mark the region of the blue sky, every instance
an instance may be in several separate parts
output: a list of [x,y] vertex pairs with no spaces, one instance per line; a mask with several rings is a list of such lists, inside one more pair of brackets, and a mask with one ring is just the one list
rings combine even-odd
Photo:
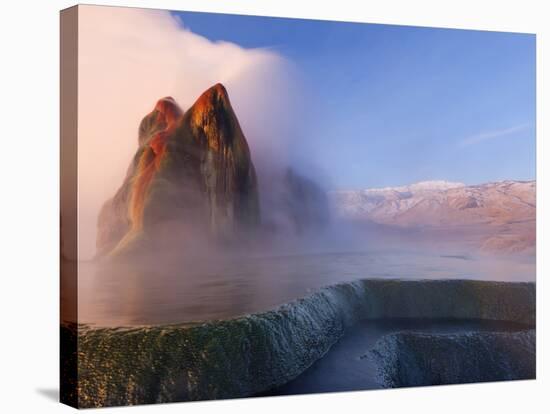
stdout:
[[177,12],[185,27],[213,41],[230,41],[247,48],[270,48],[293,63],[300,73],[306,89],[315,91],[315,98],[311,105],[313,118],[307,130],[316,146],[308,148],[315,163],[330,176],[332,188],[363,188],[406,184],[422,180],[443,179],[471,184],[508,179],[529,180],[535,178],[535,35],[526,34],[456,30],[241,16]]

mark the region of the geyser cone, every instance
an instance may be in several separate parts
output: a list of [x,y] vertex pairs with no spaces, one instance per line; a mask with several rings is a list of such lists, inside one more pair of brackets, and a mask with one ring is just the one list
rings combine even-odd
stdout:
[[202,94],[193,106],[185,113],[170,96],[159,100],[152,111],[142,120],[139,130],[138,149],[129,167],[127,175],[121,187],[114,196],[105,203],[99,215],[97,246],[98,256],[117,255],[151,247],[185,249],[185,242],[198,239],[229,238],[255,228],[260,220],[256,175],[248,145],[223,85],[217,84]]

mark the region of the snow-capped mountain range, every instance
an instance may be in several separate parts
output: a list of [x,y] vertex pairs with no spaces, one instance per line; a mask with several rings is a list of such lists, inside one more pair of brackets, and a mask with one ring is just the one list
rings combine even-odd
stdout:
[[489,236],[482,241],[482,250],[499,250],[503,248],[518,251],[533,247],[535,242],[536,192],[536,181],[505,181],[474,185],[466,185],[462,183],[443,181],[426,181],[405,186],[345,191],[336,191],[331,193],[331,198],[336,215],[347,219],[372,222],[379,224],[407,228],[435,228],[442,229],[471,228],[479,232],[483,228]]

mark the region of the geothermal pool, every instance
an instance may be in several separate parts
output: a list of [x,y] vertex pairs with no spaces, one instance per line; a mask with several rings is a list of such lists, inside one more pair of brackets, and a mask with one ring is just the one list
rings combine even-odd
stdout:
[[353,252],[326,252],[288,255],[199,259],[180,263],[162,263],[143,265],[105,264],[90,262],[79,262],[78,297],[78,322],[101,327],[111,327],[187,323],[217,319],[225,319],[267,310],[301,297],[321,287],[365,278],[400,279],[408,280],[423,279],[461,279],[532,282],[536,279],[534,257],[525,256],[497,258],[457,254],[423,254],[401,251]]
[[[534,332],[519,324],[481,320],[416,320],[399,319],[395,320],[363,320],[339,340],[327,353],[300,376],[279,388],[270,391],[265,395],[284,395],[327,392],[350,391],[396,387],[491,381],[510,379],[525,379],[535,374]],[[417,347],[415,338],[423,340]],[[408,342],[402,341],[402,337],[409,338]],[[502,353],[502,345],[507,348]],[[522,358],[516,358],[520,352]],[[468,356],[460,355],[465,352]]]
[[[530,379],[535,377],[535,283],[466,280],[404,280],[379,278],[340,283],[324,288],[270,310],[233,318],[196,323],[118,328],[101,328],[83,325],[62,326],[62,342],[71,344],[78,340],[78,398],[80,407],[90,407],[244,397],[248,396],[457,383],[484,381]],[[71,366],[61,368],[70,372]]]
[[[142,264],[80,262],[78,284],[78,325],[62,325],[62,342],[78,345],[78,399],[80,407],[92,407],[316,392],[353,390],[435,384],[535,378],[535,260],[528,256],[493,258],[452,253],[424,254],[396,250],[369,252],[324,252],[271,256],[237,256]],[[74,366],[63,367],[69,379]]]

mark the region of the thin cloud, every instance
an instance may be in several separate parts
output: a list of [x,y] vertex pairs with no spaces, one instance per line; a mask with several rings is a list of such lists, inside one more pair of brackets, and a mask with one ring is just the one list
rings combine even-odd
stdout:
[[480,143],[485,141],[490,140],[496,139],[508,136],[528,129],[531,125],[530,123],[524,123],[512,127],[501,129],[483,132],[478,134],[472,135],[463,139],[459,143],[459,147],[464,147]]
[[173,96],[184,110],[188,109],[202,92],[217,82],[222,82],[227,88],[232,103],[248,141],[255,160],[261,159],[278,160],[284,158],[294,125],[299,123],[299,119],[289,119],[298,107],[293,66],[289,61],[275,51],[260,49],[247,49],[230,42],[214,42],[185,28],[185,24],[168,12],[136,8],[79,6],[79,129],[78,133],[79,167],[78,175],[79,219],[79,258],[90,259],[95,253],[96,222],[98,213],[103,203],[114,194],[123,181],[129,163],[137,148],[137,130],[142,117],[150,112],[160,97]]

